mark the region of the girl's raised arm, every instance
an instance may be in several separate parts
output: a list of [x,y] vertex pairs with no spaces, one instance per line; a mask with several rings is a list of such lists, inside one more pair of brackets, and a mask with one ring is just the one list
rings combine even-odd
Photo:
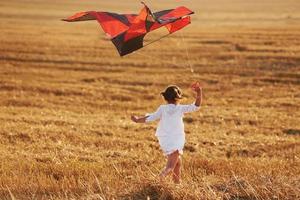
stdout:
[[201,106],[202,100],[202,89],[199,82],[196,82],[191,85],[192,90],[196,92],[196,95],[195,104],[197,107]]
[[202,103],[202,89],[199,83],[197,82],[191,85],[192,89],[192,90],[196,92],[195,103],[188,105],[183,105],[182,108],[182,112],[185,113],[193,112],[199,110],[200,107]]

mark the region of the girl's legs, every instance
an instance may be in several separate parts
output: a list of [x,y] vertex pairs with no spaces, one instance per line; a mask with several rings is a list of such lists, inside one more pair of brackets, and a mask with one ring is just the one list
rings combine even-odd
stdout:
[[174,182],[178,184],[180,183],[181,169],[181,160],[180,156],[179,156],[175,167],[173,171],[174,172],[173,174],[173,178]]
[[160,178],[163,179],[174,170],[177,165],[179,156],[179,152],[177,151],[173,152],[172,154],[168,155],[167,165],[166,166],[162,172],[161,171]]

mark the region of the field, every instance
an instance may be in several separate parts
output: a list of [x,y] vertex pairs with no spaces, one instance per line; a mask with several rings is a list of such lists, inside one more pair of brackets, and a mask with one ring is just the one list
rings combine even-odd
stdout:
[[[97,22],[67,23],[59,20],[79,11],[98,10],[129,13],[138,11],[141,7],[139,1],[126,0],[122,1],[65,1],[10,0],[0,2],[0,192],[0,199],[83,199],[125,199],[132,200],[152,199],[263,200],[300,199],[300,5],[299,0],[254,0],[250,1],[230,0],[148,1],[149,7],[156,11],[183,5],[191,7],[196,13],[190,26],[123,58],[119,57],[113,45],[106,39]],[[183,89],[185,97],[181,103],[192,103],[194,95],[189,87],[192,82],[197,80],[202,84],[204,97],[201,111],[187,115],[184,120],[187,140],[183,157],[183,176],[181,185],[174,185],[170,179],[160,183],[157,176],[166,163],[154,134],[157,123],[135,124],[129,120],[132,114],[142,115],[154,111],[163,101],[159,94],[168,84],[176,84]],[[146,43],[159,38],[166,31],[160,30],[146,37]]]

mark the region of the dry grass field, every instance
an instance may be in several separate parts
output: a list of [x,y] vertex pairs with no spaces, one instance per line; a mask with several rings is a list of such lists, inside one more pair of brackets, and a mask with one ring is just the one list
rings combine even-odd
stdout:
[[[2,0],[0,7],[0,199],[72,199],[93,200],[125,199],[129,200],[156,199],[259,200],[300,199],[300,2],[296,0],[254,0],[250,1],[232,0],[147,1],[150,7],[157,11],[182,5],[186,5],[194,9],[193,22],[189,27],[123,58],[119,57],[113,45],[107,40],[97,22],[67,23],[59,20],[78,11],[95,10],[122,12],[138,12],[141,7],[139,1],[128,0],[96,1]],[[197,80],[202,83],[204,95],[203,105],[200,111],[186,116],[185,121],[187,140],[183,158],[183,180],[181,185],[174,185],[171,180],[161,183],[156,179],[165,162],[154,135],[156,124],[135,124],[130,121],[130,114],[143,114],[154,111],[163,101],[159,94],[168,84],[177,84],[183,89],[185,96],[183,103],[193,102],[193,94],[189,88],[190,83]],[[165,32],[159,31],[146,37],[148,42],[161,36]]]

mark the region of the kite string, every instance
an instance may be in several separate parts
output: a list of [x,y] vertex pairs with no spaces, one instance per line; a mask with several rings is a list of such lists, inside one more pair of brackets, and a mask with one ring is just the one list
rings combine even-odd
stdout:
[[[194,73],[194,69],[192,64],[190,60],[190,57],[188,48],[185,40],[184,37],[183,33],[181,31],[180,36],[181,34],[181,39],[184,44],[185,52],[186,53],[187,67],[189,67],[190,71],[193,75],[195,75]],[[171,35],[171,34],[168,33],[168,34],[162,36],[157,39],[151,41],[143,45],[143,47],[145,47],[153,43],[162,39],[163,38],[165,38]],[[135,53],[151,59],[154,60],[152,59],[157,59],[157,58],[153,56],[149,56],[138,52],[133,52]],[[179,67],[181,66],[173,62],[172,63],[168,63],[173,65]],[[166,61],[163,62],[166,63]]]
[[[168,34],[162,36],[143,45],[143,47],[147,47],[149,45],[153,44],[155,42],[167,37],[171,35],[171,34],[168,33]],[[154,56],[150,56],[143,53],[141,53],[137,51],[134,51],[136,52],[132,52],[134,53],[150,59],[153,60],[158,60],[158,58]],[[181,67],[180,65],[173,62],[167,62],[167,60],[164,60],[163,63],[168,63],[166,64],[172,65],[177,67]]]
[[184,44],[184,46],[186,54],[187,63],[189,68],[190,68],[190,72],[193,73],[194,73],[194,70],[192,65],[190,61],[190,57],[187,45],[186,44],[186,40],[185,42],[184,36],[182,32],[180,32],[181,37],[182,41]]
[[[144,55],[146,54],[138,52],[134,52],[134,54],[141,55],[141,56],[149,59],[153,61],[155,60],[156,61],[160,60],[156,57],[154,56]],[[181,67],[182,66],[173,62],[168,62],[165,60],[161,63],[164,64],[172,65],[179,68]]]
[[168,33],[168,34],[162,36],[157,39],[151,41],[143,45],[143,47],[145,47],[155,42],[167,37],[170,35],[172,35]]

